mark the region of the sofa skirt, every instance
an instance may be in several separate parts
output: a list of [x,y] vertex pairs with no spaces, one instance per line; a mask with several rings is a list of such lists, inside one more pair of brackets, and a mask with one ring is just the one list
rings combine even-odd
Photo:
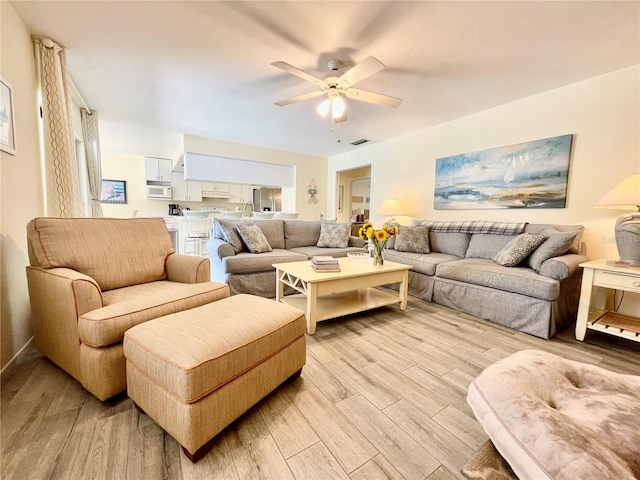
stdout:
[[[267,298],[276,298],[276,275],[274,270],[273,271],[239,274],[230,274],[224,281],[229,285],[230,291],[230,295],[245,294],[249,294]],[[284,294],[287,295],[298,293],[292,288],[286,285],[284,289]]]

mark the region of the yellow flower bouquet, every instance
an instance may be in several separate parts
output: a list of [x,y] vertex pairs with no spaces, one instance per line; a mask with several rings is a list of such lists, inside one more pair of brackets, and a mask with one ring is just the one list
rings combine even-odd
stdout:
[[399,233],[399,226],[388,226],[385,224],[378,230],[374,229],[373,223],[367,222],[360,228],[358,233],[360,238],[364,240],[367,239],[370,245],[373,245],[374,249],[374,265],[383,265],[384,261],[382,253],[385,248],[389,238]]

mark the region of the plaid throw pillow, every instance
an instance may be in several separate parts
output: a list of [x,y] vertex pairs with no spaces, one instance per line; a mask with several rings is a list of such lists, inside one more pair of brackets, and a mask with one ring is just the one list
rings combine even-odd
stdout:
[[546,237],[540,235],[520,234],[507,243],[504,248],[493,257],[493,260],[497,263],[504,266],[511,267],[517,266],[541,244],[545,241]]

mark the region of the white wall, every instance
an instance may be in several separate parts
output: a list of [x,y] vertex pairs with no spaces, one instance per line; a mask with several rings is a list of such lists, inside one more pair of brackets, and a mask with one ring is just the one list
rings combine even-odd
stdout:
[[1,208],[0,221],[1,238],[0,251],[1,274],[0,283],[1,322],[0,363],[3,368],[32,336],[30,325],[30,309],[25,270],[28,260],[26,237],[26,225],[31,218],[44,215],[44,202],[42,188],[42,174],[39,145],[34,52],[30,34],[22,21],[17,15],[10,2],[2,1],[0,6],[1,30],[1,71],[3,76],[13,87],[15,105],[16,139],[17,155],[10,155],[4,152],[0,153],[0,204]]
[[[613,233],[615,219],[622,211],[593,209],[592,205],[628,175],[640,172],[640,141],[639,66],[634,66],[514,102],[440,125],[359,149],[353,152],[329,158],[327,179],[330,191],[336,192],[335,172],[373,161],[371,212],[375,211],[388,196],[397,198],[409,217],[439,220],[467,220],[474,219],[542,223],[583,224],[586,228],[584,237],[589,258],[618,258]],[[435,163],[436,158],[551,137],[569,133],[574,134],[569,176],[567,204],[565,209],[453,211],[433,209]],[[333,195],[329,195],[328,211],[333,209]],[[378,223],[384,219],[371,215]],[[400,217],[402,224],[409,219]]]
[[[300,214],[299,219],[304,220],[316,220],[320,218],[320,214],[326,215],[327,195],[327,158],[234,143],[194,136],[184,135],[184,150],[187,151],[231,158],[295,166],[296,170],[295,179],[295,188],[282,188],[282,210],[288,212],[296,212]],[[308,204],[309,195],[307,194],[308,186],[313,178],[317,186],[317,204]]]

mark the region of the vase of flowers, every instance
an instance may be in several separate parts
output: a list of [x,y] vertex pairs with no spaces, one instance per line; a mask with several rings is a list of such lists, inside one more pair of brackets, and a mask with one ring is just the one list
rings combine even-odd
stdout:
[[376,230],[371,222],[366,222],[359,230],[359,237],[364,240],[367,239],[369,244],[373,246],[373,250],[374,266],[382,266],[384,262],[383,252],[390,237],[398,234],[399,230],[398,226],[391,226],[383,225],[380,229]]

